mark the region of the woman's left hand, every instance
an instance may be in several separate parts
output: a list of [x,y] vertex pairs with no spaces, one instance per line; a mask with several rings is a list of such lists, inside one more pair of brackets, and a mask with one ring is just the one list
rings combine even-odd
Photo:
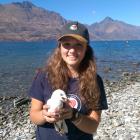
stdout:
[[71,105],[68,104],[69,101],[68,101],[64,103],[66,104],[65,105],[64,108],[60,109],[59,114],[59,118],[60,120],[65,119],[71,119],[73,114],[73,108],[69,106]]

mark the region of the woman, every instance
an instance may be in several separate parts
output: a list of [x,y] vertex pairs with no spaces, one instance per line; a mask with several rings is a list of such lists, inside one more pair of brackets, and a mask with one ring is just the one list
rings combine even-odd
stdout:
[[[108,108],[102,80],[98,74],[97,76],[95,60],[92,49],[89,45],[89,34],[87,28],[82,24],[78,22],[70,22],[63,26],[61,35],[58,40],[58,46],[52,55],[48,60],[47,66],[38,72],[34,80],[31,88],[29,94],[31,98],[30,118],[32,122],[37,125],[36,138],[38,140],[93,140],[93,133],[96,132],[98,126],[101,118],[101,110]],[[53,91],[60,89],[66,93],[68,100],[63,108],[54,112],[48,112],[49,106],[45,104],[51,96]],[[65,120],[68,129],[68,133],[60,133],[54,129],[54,124],[61,120]]]

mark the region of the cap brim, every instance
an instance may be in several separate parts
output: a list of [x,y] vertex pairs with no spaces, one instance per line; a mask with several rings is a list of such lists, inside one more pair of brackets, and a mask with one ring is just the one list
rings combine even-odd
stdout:
[[76,34],[67,34],[65,35],[64,35],[58,38],[58,41],[60,41],[66,37],[70,37],[75,38],[75,39],[81,41],[79,42],[87,43],[87,40],[81,36]]

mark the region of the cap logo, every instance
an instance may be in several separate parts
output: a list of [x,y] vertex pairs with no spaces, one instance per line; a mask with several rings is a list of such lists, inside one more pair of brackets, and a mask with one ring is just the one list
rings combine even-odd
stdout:
[[75,25],[71,25],[70,28],[72,30],[77,30],[78,29],[77,25],[73,24]]

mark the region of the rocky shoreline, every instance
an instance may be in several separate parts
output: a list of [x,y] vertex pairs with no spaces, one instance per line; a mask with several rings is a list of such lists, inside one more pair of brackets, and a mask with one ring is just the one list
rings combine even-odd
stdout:
[[[123,78],[118,81],[115,82],[111,81],[104,81],[105,89],[106,91],[109,108],[108,110],[103,111],[102,116],[101,122],[98,129],[96,134],[94,136],[94,140],[139,140],[140,138],[140,104],[140,73],[123,73],[122,77]],[[28,112],[30,100],[25,98],[24,97],[24,101],[20,104],[16,103],[22,98],[10,97],[6,98],[2,97],[0,99],[0,140],[35,140],[35,125],[32,124],[29,119],[29,112]]]
[[98,128],[97,132],[94,137],[94,140],[140,140],[140,93],[140,75],[131,75],[127,74],[122,78],[125,78],[121,81],[118,81],[111,91],[110,88],[111,86],[106,88],[108,103],[109,109],[105,111],[103,111],[102,116],[101,122]]

